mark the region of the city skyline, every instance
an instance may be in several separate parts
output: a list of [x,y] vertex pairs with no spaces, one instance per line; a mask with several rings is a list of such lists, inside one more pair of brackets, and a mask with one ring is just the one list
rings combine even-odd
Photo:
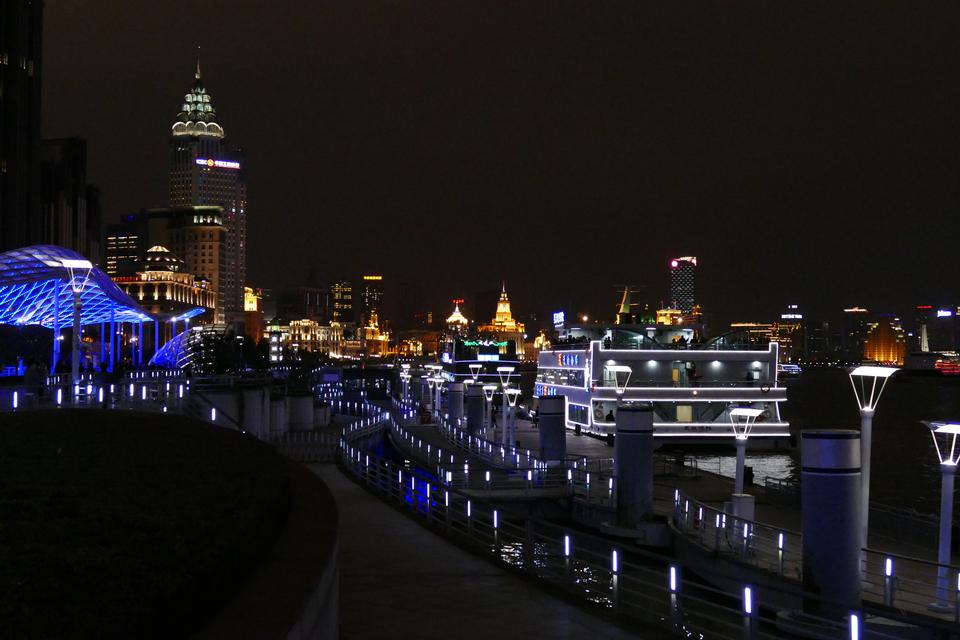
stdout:
[[[70,2],[46,8],[44,136],[82,135],[90,141],[90,175],[103,189],[105,221],[139,208],[164,205],[164,130],[170,123],[170,95],[179,95],[200,43],[205,77],[231,132],[251,151],[252,164],[249,284],[276,288],[299,285],[311,268],[332,276],[354,261],[358,270],[382,272],[399,287],[420,277],[418,252],[460,267],[464,250],[483,258],[483,268],[451,269],[450,290],[475,291],[506,277],[516,298],[544,311],[567,305],[568,291],[576,291],[584,307],[608,308],[608,284],[626,280],[663,291],[662,265],[676,254],[699,256],[698,286],[704,307],[736,318],[771,316],[787,301],[801,301],[816,316],[856,303],[905,315],[914,304],[954,299],[946,274],[953,260],[929,243],[957,232],[957,132],[958,89],[938,82],[956,26],[946,6],[920,15],[885,4],[868,17],[872,29],[847,33],[854,16],[834,8],[829,21],[742,6],[694,14],[634,8],[615,15],[590,13],[590,33],[580,26],[584,15],[563,4],[545,17],[534,7],[485,12],[471,7],[391,8],[373,14],[352,6],[251,8],[237,16],[201,7],[188,21],[147,3],[123,9],[143,14],[142,27],[78,18],[113,12],[110,1],[94,8]],[[536,242],[565,256],[548,267],[529,268]],[[125,136],[115,136],[116,123],[103,115],[106,103],[123,107]],[[73,66],[95,59],[98,77],[71,77]],[[436,309],[451,293],[427,286],[424,295]],[[770,44],[765,61],[750,54],[754,41]],[[255,57],[244,53],[248,42],[270,42]],[[895,41],[910,57],[881,55]],[[662,27],[679,41],[664,40],[653,27]],[[899,122],[911,122],[909,132],[890,132]],[[909,81],[910,98],[893,89]],[[592,227],[586,246],[575,239]],[[122,159],[137,148],[138,162]],[[499,240],[508,228],[515,242]]]

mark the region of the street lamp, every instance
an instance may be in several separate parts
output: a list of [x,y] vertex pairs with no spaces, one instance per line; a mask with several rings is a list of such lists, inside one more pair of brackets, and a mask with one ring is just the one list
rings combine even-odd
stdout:
[[[871,464],[872,420],[876,406],[889,379],[898,369],[892,367],[870,366],[861,366],[855,368],[848,374],[859,406],[861,418],[861,472],[862,476],[861,509],[862,532],[861,537],[861,548],[866,548],[868,543]],[[877,385],[878,381],[882,381],[878,390]]]
[[483,368],[483,364],[476,363],[474,364],[470,364],[469,367],[471,374],[473,382],[477,384],[479,376]]
[[506,440],[507,438],[508,406],[506,393],[509,386],[509,380],[515,370],[514,366],[499,366],[497,371],[503,390],[504,395],[502,405],[502,418],[503,430],[501,440],[502,444],[507,444]]
[[486,407],[485,418],[485,425],[488,429],[492,424],[492,401],[497,388],[496,384],[490,384],[486,385],[482,385],[482,389],[484,394]]
[[509,438],[508,442],[515,447],[516,441],[515,420],[517,403],[520,393],[519,389],[510,388],[505,391],[507,400],[509,405]]
[[445,380],[438,375],[434,378],[435,400],[435,407],[437,415],[440,415],[441,409],[441,391]]
[[614,382],[617,395],[623,395],[632,373],[632,368],[626,365],[607,364],[604,368],[608,371],[614,374]]
[[731,424],[735,438],[736,452],[735,494],[742,494],[744,489],[744,478],[745,452],[748,438],[757,419],[763,412],[758,409],[737,407],[730,410],[729,415]]
[[951,539],[953,519],[952,515],[953,509],[954,478],[957,465],[960,460],[960,451],[957,447],[957,440],[960,433],[960,423],[928,422],[941,470],[942,478],[938,557],[937,601],[930,608],[939,611],[949,611],[951,608],[948,600],[949,584],[948,566],[951,559]]

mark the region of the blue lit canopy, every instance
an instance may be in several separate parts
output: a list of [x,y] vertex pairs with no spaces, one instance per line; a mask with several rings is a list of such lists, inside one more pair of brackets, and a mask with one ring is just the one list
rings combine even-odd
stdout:
[[73,292],[79,289],[81,301],[80,324],[85,325],[111,321],[111,315],[116,322],[153,321],[130,296],[125,293],[104,273],[76,252],[55,245],[35,245],[0,253],[0,324],[25,325],[40,325],[52,329],[56,323],[63,328],[73,322]]

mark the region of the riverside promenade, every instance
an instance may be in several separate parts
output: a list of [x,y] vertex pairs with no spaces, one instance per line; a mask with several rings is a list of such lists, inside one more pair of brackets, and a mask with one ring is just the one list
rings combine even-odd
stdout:
[[667,638],[660,629],[634,633],[543,590],[541,585],[510,572],[451,543],[410,519],[343,475],[335,465],[314,463],[309,469],[322,478],[336,498],[340,515],[340,607],[341,639],[359,638],[402,639],[416,638],[446,640],[450,638],[531,637],[571,638],[597,637],[614,640],[632,638]]

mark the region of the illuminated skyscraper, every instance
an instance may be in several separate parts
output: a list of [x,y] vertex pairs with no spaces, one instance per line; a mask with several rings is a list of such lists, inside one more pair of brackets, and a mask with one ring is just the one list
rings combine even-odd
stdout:
[[224,130],[217,120],[211,97],[201,79],[200,67],[198,62],[193,86],[184,97],[180,112],[172,128],[170,143],[171,154],[169,200],[171,207],[215,205],[223,208],[223,226],[226,232],[222,248],[222,268],[217,289],[221,309],[227,313],[243,311],[243,291],[246,273],[246,220],[247,208],[245,156],[242,150],[227,144]]
[[333,307],[331,316],[331,320],[341,324],[354,321],[353,289],[350,281],[346,280],[342,280],[335,283],[331,286],[331,295],[333,302]]
[[865,343],[864,355],[865,359],[888,365],[903,365],[905,352],[905,339],[904,332],[898,318],[887,315],[879,318],[877,323],[870,327]]
[[365,275],[362,277],[363,283],[363,288],[361,292],[361,313],[360,324],[366,326],[373,315],[382,316],[383,312],[383,279],[382,275]]
[[691,313],[696,302],[695,295],[695,273],[698,259],[694,256],[685,256],[672,259],[670,265],[670,308],[679,310],[685,314]]

